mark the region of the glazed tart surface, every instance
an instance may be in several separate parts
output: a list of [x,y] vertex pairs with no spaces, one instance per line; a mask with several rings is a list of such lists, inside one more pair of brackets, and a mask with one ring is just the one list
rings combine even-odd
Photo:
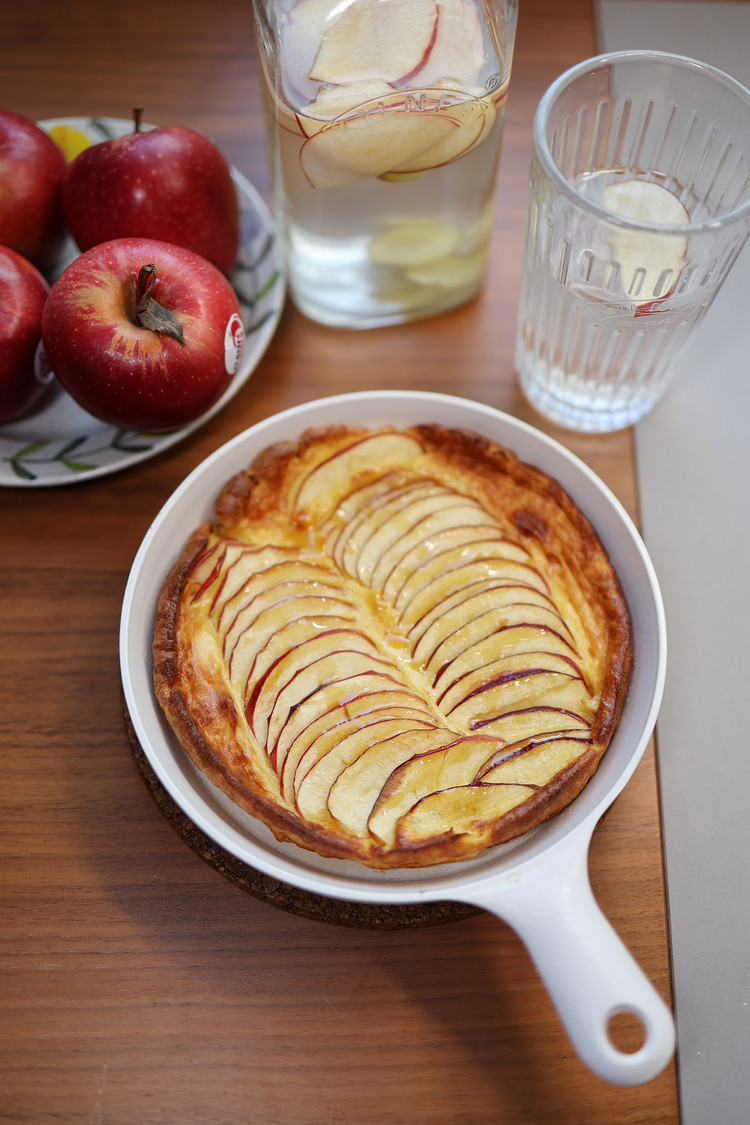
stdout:
[[569,804],[591,777],[617,726],[632,664],[629,618],[616,575],[592,526],[555,480],[489,440],[467,431],[425,424],[402,430],[337,427],[308,431],[297,441],[270,446],[224,487],[217,501],[214,521],[195,529],[162,587],[154,628],[154,686],[159,703],[182,746],[196,765],[236,804],[265,823],[276,836],[326,856],[355,859],[373,868],[412,867],[465,859],[528,831]]

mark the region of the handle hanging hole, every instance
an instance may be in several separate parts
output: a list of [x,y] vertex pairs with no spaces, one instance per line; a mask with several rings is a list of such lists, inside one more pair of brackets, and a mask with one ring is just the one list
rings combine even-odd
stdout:
[[634,1011],[623,1009],[611,1014],[607,1024],[607,1034],[612,1045],[620,1052],[626,1054],[634,1054],[644,1046],[646,1041],[646,1028],[640,1016]]

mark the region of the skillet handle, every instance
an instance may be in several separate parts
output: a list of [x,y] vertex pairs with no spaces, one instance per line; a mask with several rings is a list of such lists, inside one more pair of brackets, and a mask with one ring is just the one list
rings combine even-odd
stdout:
[[[513,927],[524,942],[582,1060],[600,1077],[616,1085],[633,1086],[652,1080],[667,1065],[676,1047],[673,1016],[597,905],[591,890],[587,868],[588,845],[593,826],[583,831],[570,833],[548,852],[519,869],[470,889],[471,901],[495,914]],[[643,1023],[643,1045],[630,1054],[616,1049],[606,1030],[611,1017],[622,1012],[632,1013]]]

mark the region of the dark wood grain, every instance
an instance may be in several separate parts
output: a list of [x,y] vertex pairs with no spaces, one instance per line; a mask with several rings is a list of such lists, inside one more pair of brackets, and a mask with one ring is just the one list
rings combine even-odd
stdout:
[[[174,449],[110,477],[51,490],[2,489],[0,704],[3,758],[0,848],[0,1121],[25,1125],[200,1125],[652,1125],[679,1121],[674,1066],[643,1087],[620,1090],[594,1078],[578,1060],[522,945],[511,930],[485,913],[438,927],[389,931],[343,928],[290,914],[243,892],[195,855],[155,806],[138,770],[123,721],[118,660],[119,611],[130,565],[154,515],[189,471],[224,441],[276,410],[319,396],[355,389],[410,388],[452,392],[497,406],[553,432],[603,476],[635,517],[638,510],[630,433],[584,439],[553,430],[535,418],[516,390],[512,356],[521,262],[531,124],[538,98],[557,73],[596,51],[589,0],[522,0],[500,177],[490,274],[480,300],[438,320],[366,333],[337,333],[308,322],[290,306],[257,372],[227,409]],[[30,116],[125,115],[142,103],[148,120],[201,127],[216,138],[230,160],[266,193],[267,170],[249,0],[168,0],[152,5],[36,0],[4,5],[0,31],[0,105]],[[671,988],[653,747],[595,834],[591,857],[592,882],[603,909],[666,999]]]

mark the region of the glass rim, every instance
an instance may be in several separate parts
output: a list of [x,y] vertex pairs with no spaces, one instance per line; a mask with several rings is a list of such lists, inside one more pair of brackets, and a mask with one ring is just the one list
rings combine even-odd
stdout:
[[745,101],[750,116],[750,89],[738,80],[716,67],[691,57],[657,50],[630,49],[602,53],[582,61],[559,75],[547,89],[540,101],[535,114],[533,128],[534,153],[546,174],[560,191],[579,206],[611,225],[665,236],[672,235],[684,236],[700,232],[715,231],[746,219],[750,235],[750,198],[723,215],[698,221],[678,224],[666,224],[631,218],[620,215],[580,192],[565,176],[553,158],[545,133],[545,123],[552,105],[564,90],[580,77],[594,70],[622,60],[635,60],[673,64],[683,69],[698,71]]

